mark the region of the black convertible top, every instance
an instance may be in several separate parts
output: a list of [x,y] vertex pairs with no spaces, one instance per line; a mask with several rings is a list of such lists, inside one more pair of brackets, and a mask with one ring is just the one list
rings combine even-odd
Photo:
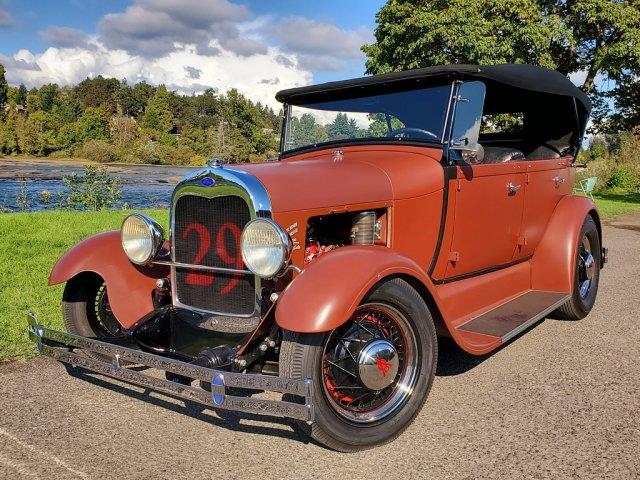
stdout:
[[437,80],[438,77],[450,77],[466,79],[476,79],[487,80],[522,90],[575,98],[584,108],[586,114],[591,111],[591,102],[588,96],[560,72],[537,66],[524,64],[477,65],[457,64],[454,65],[435,66],[380,75],[367,76],[359,78],[288,89],[280,91],[276,94],[276,99],[281,102],[296,105],[320,102],[336,94],[345,96],[351,94],[361,95],[366,91],[372,90],[379,93],[380,87],[430,79]]

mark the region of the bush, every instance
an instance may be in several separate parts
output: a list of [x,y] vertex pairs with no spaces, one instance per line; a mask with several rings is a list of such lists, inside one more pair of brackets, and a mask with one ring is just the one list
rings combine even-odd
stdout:
[[76,155],[82,158],[101,163],[106,163],[118,161],[120,157],[119,153],[116,147],[110,143],[104,140],[90,140],[76,151]]
[[628,192],[635,192],[640,190],[640,173],[634,168],[627,166],[619,166],[614,169],[604,185],[605,189],[616,190],[620,190]]
[[68,191],[65,197],[61,199],[61,206],[75,210],[100,210],[113,207],[121,197],[122,193],[121,188],[121,180],[110,176],[104,167],[99,167],[91,165],[85,167],[85,168],[82,176],[75,172],[70,175],[63,177],[63,182]]

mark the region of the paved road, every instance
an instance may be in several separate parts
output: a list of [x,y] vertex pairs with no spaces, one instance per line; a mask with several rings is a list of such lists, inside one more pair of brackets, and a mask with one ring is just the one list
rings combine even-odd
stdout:
[[191,478],[297,478],[373,479],[378,478],[491,478],[502,479],[529,478],[609,478],[632,479],[640,477],[640,231],[609,227],[605,231],[611,262],[603,272],[599,302],[590,316],[581,322],[564,322],[548,319],[491,356],[479,359],[464,354],[451,345],[442,346],[438,374],[425,408],[407,432],[393,444],[358,454],[338,454],[298,439],[287,424],[269,423],[246,417],[238,423],[222,421],[210,410],[200,414],[187,411],[179,401],[94,377],[87,381],[67,376],[62,366],[44,359],[0,366],[0,478],[12,479],[51,478],[116,478],[120,479]]

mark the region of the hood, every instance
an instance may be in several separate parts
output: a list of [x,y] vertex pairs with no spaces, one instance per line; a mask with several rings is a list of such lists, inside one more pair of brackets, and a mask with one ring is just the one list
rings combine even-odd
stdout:
[[277,212],[335,207],[353,204],[391,200],[393,196],[391,184],[385,172],[369,164],[357,161],[345,162],[335,162],[322,159],[311,159],[292,162],[287,161],[243,166],[241,169],[257,177],[269,193],[273,210]]
[[441,150],[421,147],[373,146],[347,147],[341,150],[342,155],[337,159],[330,149],[288,158],[281,161],[235,167],[254,175],[268,191],[274,212],[342,207],[354,204],[388,201],[425,195],[443,187],[444,179],[442,168],[439,162]]

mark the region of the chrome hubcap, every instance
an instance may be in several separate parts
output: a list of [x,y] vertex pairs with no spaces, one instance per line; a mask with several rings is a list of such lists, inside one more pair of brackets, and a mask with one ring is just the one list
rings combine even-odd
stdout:
[[385,304],[371,303],[360,306],[348,322],[331,333],[324,348],[322,366],[322,377],[323,389],[330,405],[339,416],[351,422],[363,424],[377,421],[391,415],[404,405],[411,395],[419,375],[419,355],[416,336],[411,325],[401,312]]
[[389,341],[382,339],[378,339],[370,342],[362,349],[358,357],[358,369],[360,380],[367,388],[377,391],[381,390],[389,386],[394,380],[398,371],[399,363],[397,351]]
[[591,251],[591,244],[588,237],[585,235],[581,241],[578,262],[578,282],[580,295],[582,298],[586,298],[590,290],[595,274],[596,266],[594,258]]

